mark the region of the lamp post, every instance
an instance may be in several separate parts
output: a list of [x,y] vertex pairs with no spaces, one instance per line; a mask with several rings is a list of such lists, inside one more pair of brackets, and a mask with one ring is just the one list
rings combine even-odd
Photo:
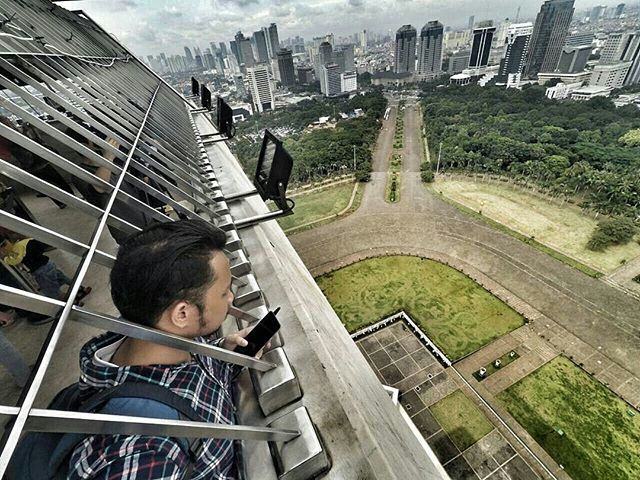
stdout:
[[356,146],[354,143],[353,148],[353,167],[354,173],[356,170]]
[[436,176],[439,172],[439,169],[441,157],[442,146],[443,142],[440,142],[439,149],[438,159],[437,163]]

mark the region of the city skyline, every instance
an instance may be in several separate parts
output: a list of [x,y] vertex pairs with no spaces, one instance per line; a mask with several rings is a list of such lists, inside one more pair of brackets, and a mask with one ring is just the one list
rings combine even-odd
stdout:
[[[230,41],[239,29],[247,36],[272,22],[277,22],[281,39],[298,35],[308,39],[331,32],[338,36],[347,36],[364,29],[373,32],[389,34],[390,29],[394,33],[402,23],[425,23],[430,20],[439,20],[443,25],[455,28],[465,28],[470,14],[480,21],[487,19],[501,20],[505,18],[515,19],[519,5],[521,7],[519,21],[533,20],[543,2],[539,0],[525,0],[515,3],[508,0],[486,0],[480,3],[469,0],[455,0],[443,5],[433,0],[420,0],[416,1],[390,0],[375,3],[370,0],[322,0],[311,6],[297,0],[278,0],[274,2],[264,2],[260,0],[201,0],[190,2],[171,0],[156,3],[149,0],[85,0],[64,2],[62,6],[71,10],[82,9],[132,50],[136,55],[144,56],[162,51],[170,55],[182,53],[183,46],[207,45],[211,42]],[[597,4],[592,0],[576,0],[576,10],[585,10]],[[600,3],[613,6],[620,2],[606,1]],[[394,11],[394,21],[390,24],[389,11]],[[344,15],[335,15],[340,9]]]

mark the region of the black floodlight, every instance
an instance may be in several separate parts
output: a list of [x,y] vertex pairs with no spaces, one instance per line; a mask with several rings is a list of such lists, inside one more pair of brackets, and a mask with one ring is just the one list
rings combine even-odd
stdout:
[[233,138],[235,134],[235,128],[233,120],[233,111],[231,107],[226,103],[222,97],[218,96],[217,99],[217,127],[219,134],[229,139]]
[[192,96],[200,96],[200,85],[198,81],[193,77],[191,79],[192,92]]
[[201,101],[202,107],[209,111],[212,109],[212,99],[210,90],[205,86],[203,85],[201,88]]
[[259,194],[263,200],[272,200],[280,210],[254,217],[240,220],[235,222],[237,228],[239,229],[254,225],[261,222],[292,214],[295,203],[290,199],[286,199],[286,191],[293,167],[293,161],[280,140],[267,130],[265,130],[253,184],[257,189],[246,192],[225,196],[225,201],[229,203],[249,196]]
[[278,139],[269,131],[265,130],[263,141],[254,179],[254,184],[259,194],[264,200],[271,199],[283,210],[288,209],[287,200],[285,194],[291,174],[293,164],[293,160],[283,146],[282,142]]

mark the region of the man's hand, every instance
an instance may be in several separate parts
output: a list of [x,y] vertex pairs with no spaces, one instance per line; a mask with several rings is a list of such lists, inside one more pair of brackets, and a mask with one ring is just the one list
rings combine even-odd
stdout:
[[[233,351],[237,347],[244,347],[248,345],[248,342],[244,339],[248,334],[255,327],[249,327],[239,331],[234,334],[229,335],[224,338],[223,342],[221,342],[220,347]],[[255,358],[260,359],[263,354],[263,350],[270,347],[270,342],[266,342],[268,343],[256,354]]]

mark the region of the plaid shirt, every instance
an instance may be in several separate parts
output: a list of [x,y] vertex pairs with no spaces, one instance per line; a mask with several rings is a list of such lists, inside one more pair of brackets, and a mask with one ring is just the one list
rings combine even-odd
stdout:
[[[178,365],[163,365],[110,367],[96,362],[94,358],[97,351],[122,339],[121,335],[107,333],[90,341],[82,348],[80,356],[81,377],[80,382],[82,399],[87,398],[99,391],[128,381],[147,382],[165,386],[175,393],[190,400],[193,408],[205,422],[234,424],[234,409],[231,393],[232,365],[204,356],[194,355],[194,361]],[[85,439],[75,449],[70,460],[69,479],[139,480],[182,479],[188,468],[188,456],[179,445],[175,438],[135,435],[93,435]],[[209,439],[204,441],[201,453],[194,466],[191,479],[229,480],[235,478],[235,458],[233,441],[222,439]],[[197,341],[206,342],[202,337]]]

